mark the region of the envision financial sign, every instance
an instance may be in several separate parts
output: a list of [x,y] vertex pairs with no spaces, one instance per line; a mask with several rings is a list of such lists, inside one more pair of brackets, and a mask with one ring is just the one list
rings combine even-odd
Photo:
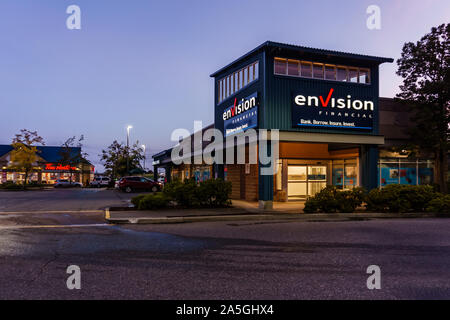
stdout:
[[364,130],[373,130],[374,104],[372,100],[355,99],[351,95],[341,96],[336,96],[332,87],[327,94],[319,96],[311,95],[298,94],[294,96],[292,108],[292,127],[316,127]]
[[235,98],[233,105],[224,110],[223,114],[224,126],[224,133],[225,137],[244,131],[248,129],[257,127],[258,123],[258,96],[257,91],[251,95],[239,101]]

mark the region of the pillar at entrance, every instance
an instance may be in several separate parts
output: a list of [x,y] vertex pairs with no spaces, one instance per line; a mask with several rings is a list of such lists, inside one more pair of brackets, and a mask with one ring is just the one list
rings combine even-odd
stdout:
[[[259,180],[258,184],[259,190],[259,209],[269,210],[273,208],[273,174],[269,175],[261,175],[261,168],[265,168],[270,167],[270,164],[264,165],[260,163],[258,165],[258,172]],[[271,144],[269,140],[267,143],[267,153],[271,155]]]
[[361,186],[365,188],[365,189],[369,191],[373,189],[378,187],[378,158],[379,154],[377,145],[361,145],[360,159],[361,169],[360,176]]

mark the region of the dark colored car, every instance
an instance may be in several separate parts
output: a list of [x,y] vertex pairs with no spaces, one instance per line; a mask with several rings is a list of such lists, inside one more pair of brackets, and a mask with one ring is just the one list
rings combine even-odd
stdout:
[[122,191],[129,193],[135,191],[150,191],[154,192],[161,191],[162,187],[162,184],[147,178],[130,176],[131,177],[123,177],[118,183],[118,188]]

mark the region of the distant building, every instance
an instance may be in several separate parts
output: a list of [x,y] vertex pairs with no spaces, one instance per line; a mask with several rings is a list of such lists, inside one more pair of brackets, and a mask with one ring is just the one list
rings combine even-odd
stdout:
[[[38,146],[37,161],[33,166],[33,170],[30,174],[29,181],[46,184],[54,184],[59,179],[69,179],[72,174],[72,181],[85,184],[93,180],[94,176],[94,166],[88,161],[81,156],[81,148],[75,147],[71,149],[71,159],[78,159],[73,166],[62,163],[62,155],[64,148],[51,146]],[[14,148],[10,145],[0,145],[0,168],[1,170],[0,183],[12,182],[19,183],[23,183],[25,173],[16,171],[10,167],[11,161],[11,153]]]

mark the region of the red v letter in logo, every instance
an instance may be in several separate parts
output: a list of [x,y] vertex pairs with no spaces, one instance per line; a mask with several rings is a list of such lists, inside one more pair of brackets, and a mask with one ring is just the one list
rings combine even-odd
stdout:
[[325,103],[322,96],[319,97],[323,107],[326,107],[328,104],[334,91],[334,88],[331,88],[327,97],[326,101]]
[[237,99],[236,97],[235,99],[234,105],[231,109],[232,117],[234,117],[236,109]]

